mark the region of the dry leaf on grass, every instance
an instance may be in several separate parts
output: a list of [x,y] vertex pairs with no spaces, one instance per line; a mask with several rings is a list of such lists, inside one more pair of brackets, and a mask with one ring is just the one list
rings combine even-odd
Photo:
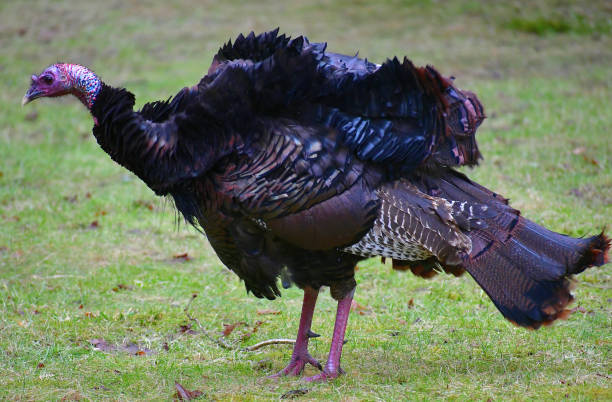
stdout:
[[222,332],[224,337],[228,337],[234,330],[237,327],[241,325],[246,325],[245,322],[235,322],[237,323],[229,324],[223,324],[224,329],[223,330]]
[[116,286],[112,288],[112,291],[117,292],[120,290],[130,290],[134,289],[130,286],[121,283]]
[[362,305],[354,300],[351,302],[351,306],[350,310],[360,315],[368,315],[372,314],[370,307]]
[[241,334],[240,339],[243,341],[249,338],[255,333],[257,332],[259,327],[263,324],[263,321],[259,321],[259,319],[252,328],[245,331]]
[[582,156],[585,161],[594,165],[598,167],[600,166],[600,164],[598,160],[590,155],[587,151],[586,147],[581,146],[574,149],[572,152],[574,155],[578,155]]
[[191,257],[187,254],[189,253],[186,252],[182,253],[174,254],[173,257],[174,260],[178,260],[180,261],[187,262],[191,260]]
[[195,399],[203,395],[203,392],[199,390],[195,390],[191,391],[185,388],[179,383],[175,381],[175,387],[176,391],[174,397],[175,400],[185,401]]
[[192,328],[192,324],[188,323],[189,324],[184,324],[179,326],[179,332],[185,334],[194,335],[192,334],[197,334],[197,331],[193,330]]

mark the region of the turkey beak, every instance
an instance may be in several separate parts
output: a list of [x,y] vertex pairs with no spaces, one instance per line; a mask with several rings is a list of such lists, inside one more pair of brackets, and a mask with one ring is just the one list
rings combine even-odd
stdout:
[[40,97],[41,97],[44,92],[42,90],[38,89],[36,80],[37,80],[36,76],[34,74],[32,77],[32,82],[31,86],[28,90],[24,96],[22,100],[22,106],[24,106],[34,100]]
[[23,106],[40,97],[43,93],[44,92],[38,89],[33,87],[27,91],[22,100],[22,106]]

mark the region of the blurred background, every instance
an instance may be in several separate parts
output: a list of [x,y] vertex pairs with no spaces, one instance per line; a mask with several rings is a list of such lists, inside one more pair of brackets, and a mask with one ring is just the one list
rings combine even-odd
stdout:
[[[167,97],[201,80],[219,46],[238,35],[275,29],[292,36],[305,35],[312,41],[327,42],[331,52],[359,55],[377,63],[394,56],[407,56],[417,65],[433,64],[443,75],[456,77],[456,86],[476,92],[489,116],[476,134],[485,159],[479,168],[467,171],[470,177],[507,197],[528,217],[552,229],[577,236],[593,233],[612,221],[612,3],[608,0],[419,1],[381,0],[254,1],[2,0],[0,4],[0,296],[3,308],[0,320],[0,371],[5,382],[0,397],[17,398],[13,390],[20,384],[24,398],[62,398],[70,388],[94,397],[120,377],[125,389],[112,398],[156,397],[159,388],[169,392],[178,373],[210,376],[213,391],[233,398],[243,385],[227,385],[205,361],[214,361],[234,378],[253,383],[260,375],[239,356],[231,359],[203,339],[172,343],[172,354],[155,356],[155,364],[93,358],[88,338],[134,339],[157,351],[184,319],[182,307],[192,292],[201,292],[193,310],[212,328],[221,328],[224,322],[255,321],[258,309],[277,308],[285,313],[268,318],[253,341],[276,336],[293,337],[286,324],[299,313],[300,292],[291,288],[277,305],[245,296],[242,284],[223,268],[201,235],[179,223],[171,206],[158,199],[145,185],[110,160],[91,136],[92,121],[77,99],[41,100],[21,109],[20,102],[29,85],[31,75],[58,61],[87,65],[111,86],[125,86],[136,95],[137,105]],[[546,338],[512,330],[469,278],[443,278],[428,282],[391,272],[375,260],[360,267],[357,300],[367,307],[363,323],[357,316],[349,325],[353,340],[345,358],[351,371],[372,388],[355,383],[351,391],[366,399],[404,395],[406,383],[416,385],[422,371],[430,375],[431,387],[421,382],[420,398],[453,396],[486,398],[510,386],[518,398],[546,398],[550,394],[524,393],[531,384],[543,384],[564,365],[567,376],[610,364],[610,276],[605,269],[583,274],[595,314],[581,316],[573,328],[556,327],[548,333],[560,348],[534,357],[524,344],[547,348]],[[477,346],[450,344],[431,351],[431,339],[446,336],[449,328],[469,328],[481,349],[479,372],[486,385],[468,379],[475,363],[452,363],[471,356]],[[400,333],[398,343],[373,344],[369,341],[400,322],[418,321],[424,332]],[[526,363],[516,363],[517,377],[507,383],[508,368],[497,358],[516,347]],[[330,332],[333,304],[326,295],[321,302],[322,314],[314,319],[318,329]],[[594,396],[609,394],[609,379],[593,377]],[[573,350],[579,345],[591,351],[566,362],[564,349]],[[277,370],[289,355],[286,349],[270,352]],[[278,396],[276,391],[255,387],[255,395]],[[380,361],[397,363],[401,368],[379,368]],[[359,366],[366,374],[379,372],[380,377],[359,377]],[[455,381],[456,387],[442,391],[438,385]],[[120,374],[142,369],[143,378]],[[503,328],[503,334],[491,337],[490,328]],[[407,306],[408,294],[414,295],[416,308]],[[369,353],[375,361],[361,360],[358,353]],[[377,388],[382,378],[389,382],[389,389]],[[56,390],[40,395],[38,387],[50,387]],[[423,363],[425,351],[431,356],[430,366]],[[41,375],[40,361],[51,377]],[[326,349],[323,344],[316,352],[322,357]],[[388,296],[407,293],[406,299]],[[439,369],[440,362],[451,366]]]

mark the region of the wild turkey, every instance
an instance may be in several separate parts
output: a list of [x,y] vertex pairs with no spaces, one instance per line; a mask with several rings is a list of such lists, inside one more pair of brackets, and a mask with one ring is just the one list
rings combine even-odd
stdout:
[[[429,278],[440,269],[460,276],[466,269],[507,319],[523,327],[536,328],[568,315],[567,305],[571,302],[570,277],[591,266],[606,264],[609,242],[603,233],[587,238],[574,238],[554,233],[522,217],[503,197],[471,181],[453,167],[477,164],[480,157],[474,133],[486,115],[476,95],[459,89],[432,67],[416,67],[408,60],[391,59],[379,66],[363,59],[328,52],[324,43],[310,43],[304,36],[291,40],[275,31],[258,35],[241,36],[220,48],[206,76],[194,87],[182,89],[172,100],[148,103],[138,112],[133,111],[134,96],[124,89],[110,87],[85,67],[73,64],[54,64],[35,76],[23,104],[37,98],[74,94],[93,114],[95,139],[113,160],[135,173],[159,196],[170,195],[187,221],[203,229],[222,262],[245,282],[246,289],[256,296],[272,299],[280,295],[278,277],[286,287],[292,282],[304,290],[302,315],[290,365],[276,375],[298,375],[309,362],[323,371],[309,380],[331,379],[341,373],[340,358],[354,288],[355,263],[372,255],[391,258],[396,269],[409,269],[416,275]],[[320,286],[328,286],[339,305],[328,362],[324,368],[307,352],[311,321]]]

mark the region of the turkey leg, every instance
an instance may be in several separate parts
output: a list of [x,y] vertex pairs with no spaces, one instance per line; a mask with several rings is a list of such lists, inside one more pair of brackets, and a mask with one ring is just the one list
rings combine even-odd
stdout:
[[314,376],[305,378],[304,381],[323,381],[335,378],[344,373],[340,366],[340,361],[344,339],[346,329],[352,301],[354,293],[354,288],[342,299],[338,301],[338,304],[336,318],[330,350],[327,362],[321,373]]
[[311,331],[312,319],[319,291],[309,287],[304,288],[304,296],[301,315],[298,332],[292,356],[288,365],[282,370],[276,374],[271,376],[271,378],[287,375],[294,376],[301,374],[307,362],[322,370],[321,364],[308,353],[308,344],[309,338],[318,336]]

